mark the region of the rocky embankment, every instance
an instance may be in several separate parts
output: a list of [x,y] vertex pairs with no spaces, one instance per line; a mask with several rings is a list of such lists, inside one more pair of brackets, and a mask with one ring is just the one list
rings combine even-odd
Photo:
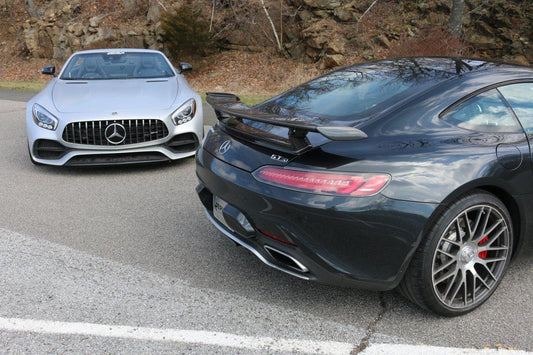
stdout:
[[[162,48],[159,22],[160,6],[156,4],[148,6],[142,20],[138,16],[131,18],[118,17],[111,13],[105,13],[87,18],[82,17],[81,0],[52,0],[39,17],[31,17],[22,25],[24,43],[30,55],[35,58],[47,58],[64,59],[77,50],[101,47],[117,47]],[[135,6],[135,1],[123,1],[124,8]]]
[[[393,53],[394,49],[433,29],[446,27],[452,0],[403,1],[317,0],[271,0],[266,3],[284,52],[288,56],[299,61],[320,63],[321,67],[333,67],[342,64],[346,56],[356,56],[367,60]],[[30,12],[27,0],[0,0],[0,27],[20,53],[30,57],[64,59],[73,52],[81,49],[103,47],[139,47],[163,49],[160,14],[177,6],[185,6],[186,1],[132,0],[115,0],[113,7],[103,0],[36,0]],[[530,1],[466,0],[463,43],[468,53],[483,57],[500,58],[526,65],[533,64],[533,6]],[[228,1],[194,0],[193,5],[198,16],[202,17],[222,48],[259,51],[276,46],[271,26],[259,1],[234,0]],[[8,39],[2,42],[4,56],[9,48]],[[104,2],[108,6],[99,8]]]

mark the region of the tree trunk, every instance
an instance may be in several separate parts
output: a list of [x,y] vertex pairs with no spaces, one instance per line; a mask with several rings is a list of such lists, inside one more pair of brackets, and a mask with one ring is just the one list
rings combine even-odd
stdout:
[[31,17],[38,18],[40,17],[40,13],[39,9],[32,0],[24,0],[25,7],[27,12],[30,16]]
[[211,33],[212,32],[214,16],[215,14],[215,0],[213,0],[212,3],[212,9],[210,23],[209,29],[209,33]]
[[452,5],[449,24],[450,32],[453,36],[458,37],[461,35],[464,9],[465,1],[463,0],[452,0]]
[[279,51],[282,51],[282,46],[275,27],[273,22],[267,9],[265,4],[264,0],[261,0],[261,3],[268,20],[270,22],[277,45]]
[[374,0],[371,4],[362,15],[357,22],[356,26],[357,26],[358,28],[359,24],[364,17],[372,8],[378,1],[379,0]]

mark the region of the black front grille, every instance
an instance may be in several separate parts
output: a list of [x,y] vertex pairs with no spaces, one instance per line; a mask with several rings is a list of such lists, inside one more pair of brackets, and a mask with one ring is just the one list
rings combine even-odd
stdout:
[[[109,146],[120,145],[134,144],[152,141],[167,137],[169,133],[168,129],[163,121],[155,119],[133,119],[129,120],[117,120],[95,121],[76,122],[70,123],[65,127],[62,137],[64,141],[77,144]],[[114,143],[109,142],[106,136],[106,127],[116,123],[124,127],[125,136],[124,140],[118,144],[116,138]]]

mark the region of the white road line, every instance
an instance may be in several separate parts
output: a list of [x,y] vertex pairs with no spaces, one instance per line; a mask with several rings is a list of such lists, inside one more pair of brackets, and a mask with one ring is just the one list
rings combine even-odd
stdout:
[[[274,351],[296,353],[327,354],[350,354],[355,348],[355,344],[329,341],[319,341],[262,337],[243,336],[220,332],[215,332],[192,330],[166,329],[74,322],[66,322],[11,318],[0,318],[0,330],[52,334],[82,335],[90,336],[171,342],[237,348],[241,349]],[[440,355],[533,355],[533,353],[513,350],[479,349],[466,349],[420,345],[388,344],[372,344],[363,351],[360,355],[385,355],[389,354],[402,355],[423,355],[427,354]]]
[[388,355],[392,354],[397,355],[474,355],[531,355],[532,353],[523,351],[502,349],[468,349],[432,346],[420,345],[390,344],[373,344],[358,355]]
[[0,330],[29,332],[51,334],[61,334],[80,335],[155,341],[177,342],[182,343],[217,346],[255,350],[264,350],[284,352],[323,354],[350,354],[355,345],[338,342],[300,340],[294,339],[279,339],[267,337],[261,337],[241,336],[227,333],[192,330],[164,329],[96,324],[10,318],[0,318]]

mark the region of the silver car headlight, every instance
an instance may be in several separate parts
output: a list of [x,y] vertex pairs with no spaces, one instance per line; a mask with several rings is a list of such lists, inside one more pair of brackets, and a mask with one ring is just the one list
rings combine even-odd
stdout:
[[34,104],[32,107],[32,115],[35,122],[38,126],[46,129],[53,130],[57,128],[58,123],[58,119],[52,114],[42,106],[38,104]]
[[172,120],[175,125],[180,125],[190,121],[194,117],[196,110],[196,101],[193,99],[189,99],[175,111],[171,116]]

